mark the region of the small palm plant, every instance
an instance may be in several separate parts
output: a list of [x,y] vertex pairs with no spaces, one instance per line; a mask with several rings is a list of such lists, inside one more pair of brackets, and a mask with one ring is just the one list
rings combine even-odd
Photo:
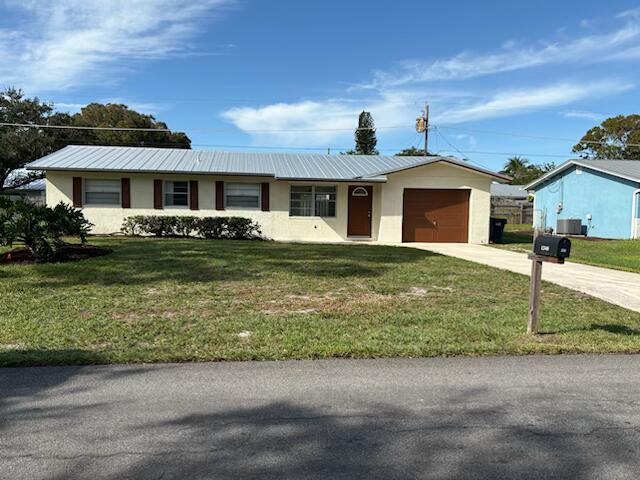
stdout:
[[21,199],[14,201],[4,198],[0,198],[0,244],[7,246],[12,246],[16,243],[22,243],[30,252],[35,261],[44,262],[60,260],[62,250],[66,243],[62,238],[66,236],[78,236],[83,245],[92,225],[84,216],[81,211],[63,203],[58,204],[53,208],[35,205]]

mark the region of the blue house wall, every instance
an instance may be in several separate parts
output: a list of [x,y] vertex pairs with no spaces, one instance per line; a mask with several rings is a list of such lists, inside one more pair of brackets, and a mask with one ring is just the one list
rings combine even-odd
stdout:
[[[587,229],[587,236],[606,238],[631,238],[631,221],[633,201],[632,196],[634,191],[640,188],[640,184],[586,168],[573,166],[557,174],[544,183],[536,187],[534,203],[534,226],[556,229],[558,218],[562,219],[579,218]],[[545,225],[538,225],[543,217]],[[590,213],[592,220],[587,220]]]

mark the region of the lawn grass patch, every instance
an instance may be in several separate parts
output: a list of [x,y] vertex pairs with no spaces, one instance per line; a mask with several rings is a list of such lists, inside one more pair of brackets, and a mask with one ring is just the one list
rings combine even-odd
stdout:
[[529,286],[528,277],[417,249],[362,245],[321,245],[266,242],[96,237],[90,243],[114,249],[111,255],[73,263],[0,266],[0,365],[66,364],[230,360],[263,360],[343,357],[366,358],[378,357],[583,352],[640,352],[640,315],[593,298],[544,282],[541,315],[542,337],[525,336]]
[[[572,247],[570,261],[580,263],[640,273],[640,240],[616,240],[586,239],[571,237]],[[528,252],[532,251],[533,232],[530,226],[524,225],[507,225],[503,238],[503,243],[490,245],[494,247],[519,252]]]

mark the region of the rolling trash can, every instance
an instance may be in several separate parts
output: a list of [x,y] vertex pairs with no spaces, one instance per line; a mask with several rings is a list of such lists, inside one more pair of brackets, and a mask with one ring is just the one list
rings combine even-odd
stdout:
[[490,243],[502,243],[504,230],[507,221],[506,219],[490,217],[490,233],[489,237]]

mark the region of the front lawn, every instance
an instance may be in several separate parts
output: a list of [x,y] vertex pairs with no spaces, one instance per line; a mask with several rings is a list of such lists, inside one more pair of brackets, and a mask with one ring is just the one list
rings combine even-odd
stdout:
[[270,242],[92,238],[90,243],[115,249],[112,255],[73,263],[0,266],[0,365],[317,358],[545,353],[576,352],[640,352],[640,315],[549,283],[544,285],[541,319],[543,335],[532,337],[525,335],[529,281],[523,276],[414,249],[382,246],[286,244]]
[[[570,261],[604,267],[640,273],[640,240],[589,240],[578,238],[571,238],[572,248]],[[522,225],[507,225],[502,244],[491,244],[491,246],[515,251],[528,252],[532,251],[533,232],[530,226]]]

